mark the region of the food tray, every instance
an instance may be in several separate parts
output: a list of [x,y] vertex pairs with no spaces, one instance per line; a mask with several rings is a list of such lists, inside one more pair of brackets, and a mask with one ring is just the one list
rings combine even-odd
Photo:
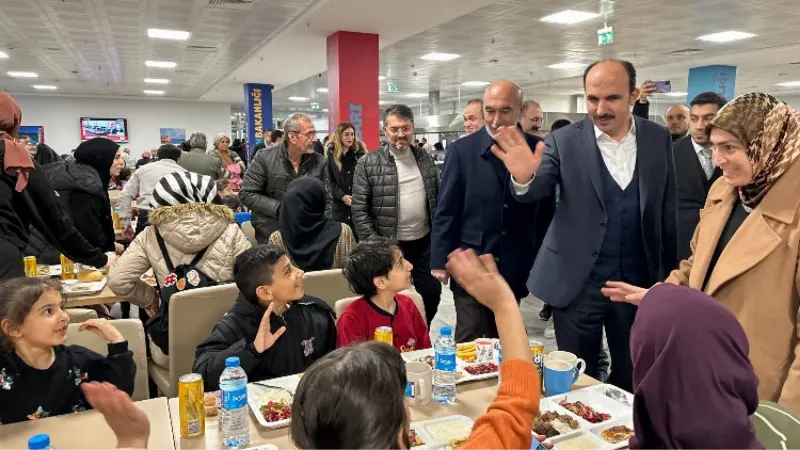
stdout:
[[615,444],[607,442],[602,438],[601,433],[605,430],[614,426],[623,425],[633,430],[634,429],[633,418],[631,414],[629,416],[619,419],[606,422],[596,425],[588,430],[607,445],[606,449],[613,449],[613,450],[625,448],[629,446],[629,440],[625,440]]
[[[592,386],[585,389],[595,392],[620,404],[628,408],[632,408],[633,403],[634,399],[634,395],[631,393],[618,388],[612,385],[606,384],[600,384]],[[616,399],[606,395],[606,390],[612,390],[617,392],[623,395],[627,399],[628,405]]]
[[[271,388],[257,384],[251,383],[247,385],[248,391],[248,404],[258,423],[263,427],[271,429],[276,429],[286,427],[291,423],[291,419],[287,419],[271,422],[266,421],[260,411],[260,407],[267,403],[262,396]],[[299,384],[300,379],[296,374],[284,377],[262,381],[271,385],[284,387],[294,392]]]
[[[583,430],[572,433],[563,435],[549,439],[548,442],[553,443],[553,450],[561,450],[565,448],[560,446],[560,443],[580,437],[584,437],[591,443],[584,447],[586,449],[610,449],[609,444],[604,441],[596,435],[586,430]],[[576,447],[568,447],[572,449]]]
[[[439,448],[450,445],[450,439],[464,439],[468,438],[474,424],[473,420],[465,416],[457,415],[444,417],[411,423],[411,427],[416,433],[426,443],[414,448]],[[449,439],[432,435],[428,429],[432,426],[443,423],[448,423],[452,421],[459,422],[467,432],[462,436],[454,436]]]
[[[37,265],[37,278],[41,278],[45,279],[53,277],[60,277],[61,273],[61,265]],[[46,267],[44,266],[48,267],[48,274],[38,274],[39,267],[40,268]]]
[[[467,363],[456,356],[456,369],[458,374],[456,384],[484,380],[498,377],[499,373],[499,366],[498,371],[485,374],[475,375],[470,374],[464,369],[468,366],[476,365],[478,363]],[[419,362],[420,357],[431,356],[434,354],[434,350],[432,349],[426,349],[403,353],[402,356],[406,362]],[[497,356],[495,353],[495,358],[493,362],[497,365]]]
[[106,286],[108,279],[106,276],[101,281],[95,282],[81,282],[73,283],[69,282],[69,284],[62,282],[63,295],[71,297],[80,296],[88,296],[100,293]]

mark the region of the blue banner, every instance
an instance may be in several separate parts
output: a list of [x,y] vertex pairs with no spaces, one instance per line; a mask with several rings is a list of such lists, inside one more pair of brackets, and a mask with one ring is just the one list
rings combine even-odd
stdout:
[[735,84],[737,67],[724,65],[713,65],[691,68],[689,71],[687,95],[687,106],[698,95],[704,92],[714,92],[725,97],[728,101],[732,100],[735,94]]
[[258,144],[264,142],[268,137],[266,134],[267,130],[272,127],[273,120],[272,113],[272,85],[264,84],[244,84],[244,97],[245,118],[247,134],[247,148],[248,160],[252,159],[253,148]]

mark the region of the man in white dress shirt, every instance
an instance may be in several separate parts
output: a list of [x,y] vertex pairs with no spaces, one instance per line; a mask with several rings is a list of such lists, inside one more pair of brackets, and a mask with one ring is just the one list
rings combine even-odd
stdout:
[[637,309],[610,300],[600,292],[606,281],[636,279],[645,287],[663,279],[675,266],[676,198],[671,139],[667,128],[631,115],[630,108],[638,97],[635,68],[628,61],[602,60],[587,67],[584,80],[588,115],[586,119],[553,132],[545,138],[546,149],[538,148],[533,153],[517,128],[505,128],[496,134],[492,152],[502,160],[512,177],[511,190],[521,201],[534,201],[553,194],[557,185],[560,190],[560,199],[527,283],[530,292],[552,306],[558,349],[574,353],[586,361],[586,373],[596,378],[604,326],[611,356],[611,372],[608,382],[626,390],[632,390],[632,370],[628,340]]

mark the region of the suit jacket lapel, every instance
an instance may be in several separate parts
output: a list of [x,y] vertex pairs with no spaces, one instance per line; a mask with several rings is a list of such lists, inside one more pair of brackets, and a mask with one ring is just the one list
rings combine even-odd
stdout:
[[494,173],[501,187],[505,187],[509,174],[502,161],[501,161],[491,153],[489,149],[494,145],[494,141],[488,133],[485,127],[478,131],[478,133],[482,133],[483,137],[481,141],[481,156],[490,162]]
[[595,135],[594,126],[588,116],[582,123],[583,131],[580,135],[581,143],[581,147],[587,149],[586,153],[587,161],[586,167],[593,187],[599,201],[604,211],[605,210],[603,184],[602,184],[600,164],[605,164],[602,159]]

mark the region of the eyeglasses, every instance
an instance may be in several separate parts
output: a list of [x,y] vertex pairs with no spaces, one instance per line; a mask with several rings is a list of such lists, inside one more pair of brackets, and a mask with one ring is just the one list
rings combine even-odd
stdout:
[[529,117],[529,120],[534,123],[540,123],[543,121],[543,117]]
[[397,135],[402,132],[404,134],[410,134],[413,132],[413,128],[410,126],[403,126],[405,127],[396,128],[398,127],[387,128],[388,132],[393,135]]
[[308,139],[312,139],[316,134],[316,130],[312,129],[313,130],[310,130],[305,133],[303,133],[299,131],[289,131],[291,134],[292,132],[305,137]]

